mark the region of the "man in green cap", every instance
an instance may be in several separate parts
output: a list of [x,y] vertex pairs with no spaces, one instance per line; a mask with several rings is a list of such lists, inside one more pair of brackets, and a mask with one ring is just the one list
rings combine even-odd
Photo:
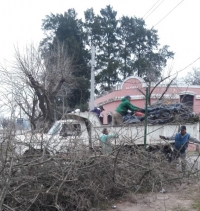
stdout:
[[113,126],[121,124],[123,124],[123,116],[127,115],[128,111],[128,110],[133,111],[142,111],[142,109],[135,106],[130,103],[131,97],[129,95],[125,96],[121,101],[122,101],[120,104],[113,113],[112,116],[112,124]]

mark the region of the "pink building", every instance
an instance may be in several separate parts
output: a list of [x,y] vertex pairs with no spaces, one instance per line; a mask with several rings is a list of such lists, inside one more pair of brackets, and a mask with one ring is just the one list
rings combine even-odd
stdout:
[[[130,95],[132,100],[131,101],[132,104],[139,107],[144,108],[145,104],[145,97],[143,93],[145,93],[146,85],[145,81],[141,78],[132,76],[126,79],[112,91],[102,96],[95,99],[95,106],[103,105],[105,110],[102,114],[103,114],[103,120],[104,124],[108,123],[109,114],[113,112],[120,103],[122,98],[127,95]],[[150,93],[152,90],[151,100],[151,104],[158,100],[161,95],[165,92],[164,97],[167,101],[172,102],[181,102],[186,103],[193,108],[194,112],[200,113],[200,86],[176,85],[171,85],[166,92],[167,84],[159,84],[154,90],[154,84],[150,89]]]

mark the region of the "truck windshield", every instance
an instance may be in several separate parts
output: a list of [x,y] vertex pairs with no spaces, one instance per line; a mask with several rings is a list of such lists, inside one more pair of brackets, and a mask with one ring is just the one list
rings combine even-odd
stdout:
[[48,133],[48,135],[54,135],[58,134],[59,131],[61,127],[61,123],[59,122],[55,122],[53,126],[51,128]]

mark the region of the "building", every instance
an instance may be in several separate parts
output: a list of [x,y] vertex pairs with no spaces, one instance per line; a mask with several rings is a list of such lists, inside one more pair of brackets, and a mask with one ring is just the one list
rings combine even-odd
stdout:
[[[95,99],[95,106],[103,105],[105,110],[102,114],[103,114],[103,120],[104,124],[109,123],[110,119],[110,116],[115,109],[120,103],[122,98],[127,95],[131,95],[131,103],[139,107],[144,108],[145,104],[145,96],[146,84],[143,79],[139,77],[132,76],[127,78],[118,86],[112,91],[106,94]],[[150,88],[150,92],[152,92],[150,100],[152,104],[160,98],[164,93],[164,100],[171,102],[180,102],[185,103],[193,109],[195,113],[200,113],[200,86],[192,85],[191,86],[185,85],[170,85],[168,88],[167,84],[161,84],[156,87],[154,83]]]

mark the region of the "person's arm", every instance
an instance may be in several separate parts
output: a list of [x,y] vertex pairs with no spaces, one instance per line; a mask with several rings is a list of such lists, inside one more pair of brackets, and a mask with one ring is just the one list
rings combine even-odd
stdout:
[[160,135],[160,138],[166,140],[175,140],[175,135],[169,137],[163,136]]
[[107,137],[104,133],[100,138],[100,139],[102,142],[106,142]]
[[107,137],[108,138],[118,138],[120,136],[112,134],[108,134]]
[[129,102],[127,104],[128,109],[132,111],[136,111],[140,110],[140,108],[133,105]]
[[190,142],[200,144],[200,141],[195,138],[194,138],[190,136],[189,141]]
[[100,114],[100,110],[97,108],[95,108],[89,111],[97,114],[98,117]]
[[97,108],[93,108],[95,109],[90,110],[90,112],[95,112],[96,113],[97,112]]
[[99,118],[100,116],[101,111],[97,109],[96,113]]

